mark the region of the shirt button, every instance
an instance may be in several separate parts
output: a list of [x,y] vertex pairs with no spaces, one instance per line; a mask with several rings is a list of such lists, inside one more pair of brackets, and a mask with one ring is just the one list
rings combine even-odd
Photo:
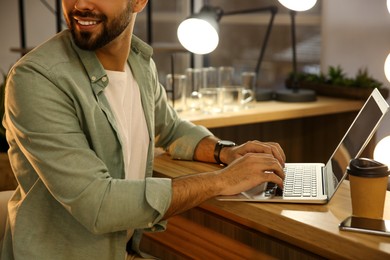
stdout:
[[107,77],[103,77],[102,80],[104,82],[108,81],[107,80]]
[[148,223],[148,227],[151,228],[153,227],[153,223]]
[[94,76],[92,76],[91,79],[92,81],[96,81],[96,77]]

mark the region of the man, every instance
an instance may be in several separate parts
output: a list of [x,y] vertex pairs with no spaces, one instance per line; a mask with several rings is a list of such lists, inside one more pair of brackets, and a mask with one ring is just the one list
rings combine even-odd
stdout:
[[[8,224],[3,246],[2,259],[126,259],[126,243],[130,254],[137,253],[142,230],[164,230],[166,219],[193,207],[212,197],[239,193],[265,181],[272,181],[282,187],[284,155],[280,146],[274,143],[249,142],[240,146],[222,147],[208,130],[179,119],[174,110],[167,105],[166,95],[158,81],[150,47],[132,35],[136,14],[145,7],[147,0],[62,0],[64,13],[69,29],[60,33],[22,58],[10,71],[6,88],[6,109],[4,120],[9,146],[9,157],[19,185],[8,205]],[[165,148],[174,158],[224,163],[230,165],[220,170],[172,180],[152,177],[153,146]]]

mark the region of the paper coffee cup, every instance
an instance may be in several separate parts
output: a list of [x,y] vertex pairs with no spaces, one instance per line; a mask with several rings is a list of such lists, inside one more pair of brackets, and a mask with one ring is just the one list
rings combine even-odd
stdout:
[[350,161],[347,171],[349,175],[350,185],[350,189],[352,204],[352,215],[360,217],[378,219],[382,219],[383,217],[389,171],[387,166],[374,160],[365,158],[358,158]]

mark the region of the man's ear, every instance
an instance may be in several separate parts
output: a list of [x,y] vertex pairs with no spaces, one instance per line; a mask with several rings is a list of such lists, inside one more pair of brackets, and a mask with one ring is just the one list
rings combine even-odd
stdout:
[[133,9],[132,9],[134,13],[138,13],[142,11],[144,9],[148,2],[148,0],[130,0],[132,5]]

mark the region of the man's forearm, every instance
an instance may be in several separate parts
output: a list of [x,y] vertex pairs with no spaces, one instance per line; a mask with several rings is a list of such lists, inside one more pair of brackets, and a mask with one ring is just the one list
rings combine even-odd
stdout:
[[169,208],[164,217],[166,219],[174,215],[179,214],[187,210],[197,206],[203,202],[207,200],[216,196],[220,195],[220,191],[219,178],[217,178],[217,172],[208,172],[194,175],[190,175],[177,178],[172,180],[172,199],[171,204]]
[[[257,141],[251,141],[239,146],[222,148],[220,155],[220,160],[228,164],[228,166],[213,172],[195,174],[173,179],[172,184],[172,195],[171,204],[165,215],[165,219],[197,206],[207,200],[220,195],[233,195],[252,188],[257,185],[264,182],[273,182],[283,188],[283,184],[284,172],[282,166],[285,160],[284,152],[277,143],[264,143]],[[194,160],[206,162],[215,162],[214,155],[214,150],[218,139],[212,135],[201,140],[195,150]]]
[[[216,172],[208,172],[194,175],[189,175],[173,179],[172,182],[172,201],[170,206],[164,217],[166,219],[174,215],[179,214],[198,205],[207,200],[220,194],[219,193],[216,183],[218,180]],[[214,163],[214,153],[215,145],[219,139],[214,136],[208,136],[201,140],[196,147],[193,159],[197,161],[208,162]]]

